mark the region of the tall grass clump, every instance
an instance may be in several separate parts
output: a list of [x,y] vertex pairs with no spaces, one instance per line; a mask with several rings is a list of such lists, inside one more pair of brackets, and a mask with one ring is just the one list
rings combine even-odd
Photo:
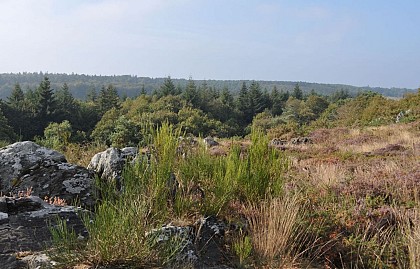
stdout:
[[79,240],[77,235],[73,228],[67,226],[67,219],[63,219],[57,216],[55,220],[55,224],[49,222],[49,229],[51,233],[52,238],[53,250],[48,253],[53,259],[56,262],[64,264],[68,264],[71,262],[76,262],[84,257],[80,252],[83,248],[83,243]]
[[277,196],[282,192],[283,176],[289,166],[289,160],[280,152],[268,146],[269,142],[267,136],[259,129],[253,127],[251,135],[251,144],[247,150],[243,150],[239,145],[232,145],[227,156],[210,156],[204,147],[201,147],[197,150],[193,152],[191,156],[184,159],[179,162],[181,180],[182,184],[187,186],[198,185],[204,190],[205,196],[205,201],[200,205],[198,209],[201,214],[208,215],[217,215],[222,214],[229,202],[236,200],[244,202],[251,201],[258,201],[266,198],[269,196]]
[[121,184],[122,190],[115,194],[115,186],[100,183],[102,199],[97,208],[93,218],[86,218],[85,223],[90,235],[87,245],[87,249],[90,254],[90,259],[96,264],[111,264],[120,261],[135,263],[141,265],[156,260],[158,253],[148,242],[150,241],[146,235],[151,229],[159,226],[167,220],[169,213],[169,205],[172,201],[173,189],[173,170],[176,159],[177,138],[180,131],[174,130],[169,124],[164,124],[153,132],[153,144],[150,148],[151,153],[149,158],[145,156],[138,158],[134,165],[127,165],[123,172]]
[[269,146],[269,141],[267,136],[260,129],[253,127],[251,133],[251,144],[247,153],[246,152],[242,158],[235,158],[233,165],[237,168],[233,168],[237,174],[232,173],[232,176],[237,179],[238,190],[243,198],[246,200],[255,201],[265,198],[268,194],[279,195],[282,189],[283,179],[283,175],[289,166],[289,160],[280,152]]
[[146,187],[149,195],[154,198],[153,207],[153,212],[165,212],[168,206],[168,202],[174,203],[175,201],[176,193],[178,185],[174,172],[174,168],[177,157],[177,151],[179,143],[178,139],[182,133],[180,128],[175,129],[167,123],[157,128],[155,132],[153,132],[153,142],[149,169],[151,174],[146,179],[150,180],[142,187]]
[[64,151],[63,152],[66,158],[69,163],[76,164],[85,167],[87,167],[89,164],[93,155],[99,152],[103,151],[107,149],[107,146],[104,144],[93,142],[94,143],[84,144],[80,144],[70,143],[66,146]]
[[417,206],[412,213],[410,217],[407,215],[403,216],[405,220],[403,228],[404,234],[404,238],[407,245],[409,262],[409,268],[411,269],[420,268],[420,212]]
[[234,147],[231,151],[227,157],[217,157],[213,167],[213,179],[207,187],[209,192],[210,196],[208,200],[205,205],[204,212],[202,212],[206,215],[219,215],[226,207],[227,203],[235,198],[234,196],[236,193],[237,186],[237,182],[235,182],[235,177],[232,176],[238,168],[237,161],[239,158],[240,151],[238,148]]
[[342,264],[343,268],[346,268],[349,264],[351,268],[407,268],[406,265],[407,256],[403,249],[402,235],[398,229],[392,226],[379,228],[372,225],[370,225],[358,231],[357,231],[346,238],[345,243],[349,248],[348,259],[347,264]]
[[[96,207],[94,216],[85,216],[84,221],[89,233],[89,239],[86,247],[89,260],[96,264],[111,264],[119,261],[132,262],[148,261],[152,255],[152,251],[148,246],[145,234],[156,223],[156,217],[151,210],[153,206],[153,197],[148,195],[147,190],[143,188],[145,181],[149,181],[150,173],[147,166],[147,161],[141,160],[133,167],[127,166],[123,174],[123,190],[117,194],[115,184],[98,182],[102,199]],[[141,176],[137,172],[141,169],[145,169]]]
[[[205,215],[217,215],[221,213],[229,201],[233,198],[234,190],[236,185],[232,178],[228,174],[229,167],[235,167],[236,161],[231,166],[232,158],[239,158],[239,151],[234,147],[228,157],[220,156],[211,156],[208,152],[204,145],[199,145],[196,149],[192,151],[184,158],[180,158],[177,163],[178,171],[177,178],[181,186],[182,191],[178,192],[176,202],[175,208],[177,215],[199,213]],[[194,197],[201,191],[203,192],[204,197]]]
[[257,203],[250,203],[245,207],[245,212],[249,225],[249,232],[252,240],[253,250],[258,261],[261,265],[265,264],[271,267],[283,268],[295,264],[297,260],[302,254],[302,248],[305,243],[306,238],[305,229],[301,224],[304,213],[304,206],[297,195],[280,198],[276,198]]

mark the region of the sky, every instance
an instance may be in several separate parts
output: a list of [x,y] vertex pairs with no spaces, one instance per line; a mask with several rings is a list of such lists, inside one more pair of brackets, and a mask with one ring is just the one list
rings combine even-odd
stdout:
[[0,73],[34,72],[69,73],[96,75],[127,75],[203,79],[304,81],[309,82],[347,84],[356,86],[420,88],[420,0],[288,0],[47,0],[0,0]]

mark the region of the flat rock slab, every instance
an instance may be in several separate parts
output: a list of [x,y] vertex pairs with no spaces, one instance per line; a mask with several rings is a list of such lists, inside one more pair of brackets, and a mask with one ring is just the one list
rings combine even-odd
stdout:
[[33,196],[19,198],[9,197],[0,197],[0,204],[0,268],[28,268],[28,261],[34,262],[31,259],[21,260],[17,258],[18,254],[25,251],[34,252],[44,250],[52,244],[52,237],[50,229],[56,225],[58,217],[66,222],[67,227],[74,230],[76,234],[82,237],[87,237],[88,233],[78,214],[80,210],[71,206],[57,206],[48,204],[38,197]]

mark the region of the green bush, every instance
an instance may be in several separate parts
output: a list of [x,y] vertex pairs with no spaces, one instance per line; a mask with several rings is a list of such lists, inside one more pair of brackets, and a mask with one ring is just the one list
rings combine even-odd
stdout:
[[66,120],[60,123],[51,123],[45,128],[44,133],[44,139],[39,140],[38,142],[45,146],[49,148],[52,148],[58,150],[64,150],[65,148],[69,143],[70,138],[72,133],[72,129],[71,125],[69,121]]

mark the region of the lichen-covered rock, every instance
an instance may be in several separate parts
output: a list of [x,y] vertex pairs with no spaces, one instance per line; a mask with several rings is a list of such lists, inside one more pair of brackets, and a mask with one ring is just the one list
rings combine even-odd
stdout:
[[38,252],[36,253],[32,253],[26,256],[21,258],[21,261],[26,263],[28,269],[49,269],[56,268],[57,263],[50,258],[49,256],[42,252]]
[[275,138],[271,140],[270,143],[271,146],[283,146],[287,144],[287,140],[280,139],[276,138]]
[[42,147],[31,141],[25,141],[23,142],[18,142],[10,145],[4,148],[0,149],[0,172],[1,182],[0,189],[4,192],[13,188],[18,178],[27,171],[35,169],[41,165],[50,165],[59,162],[66,162],[64,155],[52,150]]
[[205,138],[204,137],[203,141],[206,146],[207,147],[209,148],[215,146],[219,145],[220,144],[216,141],[215,140],[213,137],[209,136]]
[[146,234],[152,247],[158,247],[168,245],[168,244],[177,245],[177,252],[170,262],[174,265],[178,266],[185,265],[193,265],[197,263],[198,259],[197,253],[194,246],[194,231],[193,227],[189,226],[176,226],[169,224],[160,228],[152,230]]
[[172,261],[173,266],[187,265],[193,268],[218,268],[227,262],[223,250],[225,243],[224,239],[228,226],[225,222],[220,220],[213,216],[201,218],[193,225],[185,226],[176,226],[169,224],[157,229],[154,229],[146,235],[151,239],[155,246],[171,242],[179,245],[178,251]]
[[291,143],[295,145],[306,144],[311,144],[312,142],[311,138],[309,137],[296,137],[298,138],[293,138],[291,139]]
[[196,247],[200,252],[200,264],[206,267],[211,267],[226,263],[223,249],[225,245],[225,234],[228,229],[228,225],[223,221],[214,216],[211,216],[199,219],[195,224],[197,230],[195,236]]
[[[71,206],[57,206],[46,203],[38,197],[33,196],[19,198],[11,197],[1,197],[0,202],[1,215],[0,228],[0,262],[1,268],[35,268],[33,264],[45,264],[41,268],[48,268],[44,266],[52,263],[45,256],[36,253],[51,245],[52,239],[50,228],[56,225],[57,217],[65,220],[68,228],[74,230],[76,234],[85,237],[87,236],[87,231],[77,213],[81,210]],[[31,257],[22,257],[21,253],[30,253]]]
[[68,203],[79,202],[83,205],[89,207],[93,206],[94,202],[92,186],[94,176],[93,172],[83,167],[74,165],[67,163],[65,157],[60,153],[56,151],[42,147],[33,142],[27,141],[12,144],[4,148],[0,149],[0,191],[4,194],[16,194],[31,189],[32,194],[44,198],[45,196],[52,197],[59,197],[66,200]]
[[127,161],[133,160],[137,157],[138,149],[134,147],[129,147],[121,149],[111,147],[104,151],[99,153],[95,154],[89,163],[88,168],[93,170],[103,179],[107,180],[111,180],[115,179],[120,182],[120,180],[123,168]]

